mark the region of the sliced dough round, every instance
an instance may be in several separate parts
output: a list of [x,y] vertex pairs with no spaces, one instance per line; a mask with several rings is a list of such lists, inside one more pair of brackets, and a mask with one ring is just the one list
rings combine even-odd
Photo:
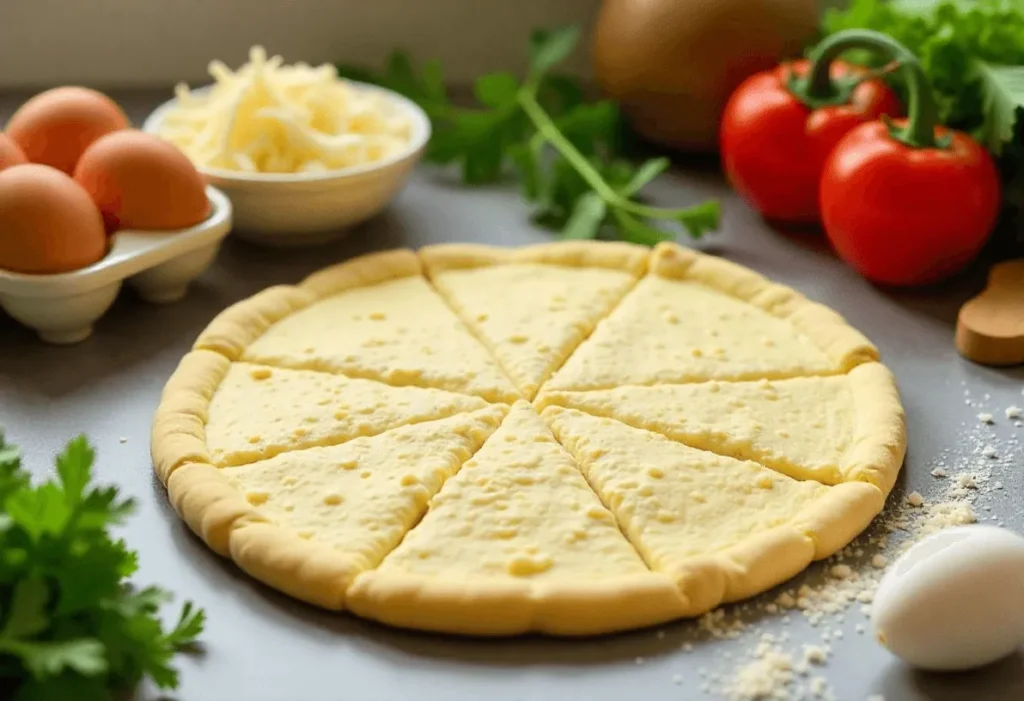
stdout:
[[257,579],[303,601],[405,627],[477,635],[510,635],[533,631],[562,635],[587,635],[652,625],[758,593],[844,546],[878,513],[903,461],[906,425],[895,386],[870,343],[833,312],[734,264],[668,244],[649,251],[625,244],[570,242],[510,250],[458,244],[372,254],[316,272],[297,286],[275,286],[225,310],[203,332],[167,383],[153,422],[153,464],[181,518],[210,546]]

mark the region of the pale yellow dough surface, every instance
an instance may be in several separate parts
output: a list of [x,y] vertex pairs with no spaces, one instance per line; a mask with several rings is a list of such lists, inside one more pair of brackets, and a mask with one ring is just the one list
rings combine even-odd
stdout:
[[325,371],[376,380],[398,386],[434,387],[473,394],[495,401],[514,400],[518,393],[498,365],[445,304],[424,278],[416,276],[386,281],[324,298],[277,323],[245,350],[243,359],[257,363]]
[[735,264],[666,243],[651,250],[622,243],[571,242],[510,249],[454,244],[372,254],[325,269],[295,286],[275,286],[226,310],[202,333],[167,384],[153,424],[153,463],[179,516],[214,549],[260,581],[305,601],[403,627],[473,635],[594,635],[691,616],[768,589],[848,544],[879,513],[900,469],[906,447],[905,418],[894,381],[872,344],[834,312]]
[[861,364],[844,375],[735,382],[708,382],[647,386],[628,386],[588,392],[547,392],[538,402],[541,406],[558,405],[618,420],[636,428],[646,429],[694,447],[741,459],[755,460],[794,478],[833,485],[853,478],[884,483],[885,475],[871,474],[872,456],[863,454],[862,445],[875,443],[890,430],[894,444],[899,442],[899,424],[884,426],[875,421],[882,399],[890,399],[887,416],[899,419],[901,412],[890,372],[877,362]]
[[207,437],[211,457],[218,466],[239,465],[290,451],[345,442],[361,436],[370,436],[410,424],[434,420],[487,407],[487,403],[480,398],[429,388],[399,387],[327,373],[277,368],[239,362],[231,365],[210,404]]

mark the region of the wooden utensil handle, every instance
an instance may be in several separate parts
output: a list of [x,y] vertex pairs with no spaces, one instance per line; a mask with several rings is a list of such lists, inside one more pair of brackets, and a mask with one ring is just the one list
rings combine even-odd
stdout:
[[977,363],[994,366],[1008,366],[1024,363],[1024,259],[1017,259],[994,265],[990,272],[987,287],[980,294],[963,305],[959,313],[956,334],[956,347],[963,356]]

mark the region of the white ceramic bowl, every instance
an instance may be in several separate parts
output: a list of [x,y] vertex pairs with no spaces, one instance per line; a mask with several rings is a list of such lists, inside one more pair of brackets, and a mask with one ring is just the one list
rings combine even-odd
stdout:
[[[380,92],[406,112],[411,122],[411,139],[404,150],[388,158],[367,165],[321,173],[281,174],[248,173],[221,169],[198,168],[207,181],[227,194],[234,206],[234,235],[255,243],[273,246],[298,246],[322,243],[343,236],[349,228],[376,215],[390,203],[402,188],[422,154],[431,134],[429,118],[419,106],[395,92],[371,85],[352,81],[358,89]],[[143,132],[156,133],[167,112],[175,106],[176,100],[172,99],[155,110],[143,123]],[[193,92],[200,93],[210,88],[202,87]]]

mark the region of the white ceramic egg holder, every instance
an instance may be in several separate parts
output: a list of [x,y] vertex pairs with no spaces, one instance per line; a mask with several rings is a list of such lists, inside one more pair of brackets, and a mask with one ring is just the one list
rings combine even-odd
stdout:
[[190,283],[209,268],[231,227],[232,209],[229,199],[216,188],[208,186],[206,190],[211,206],[211,215],[198,225],[185,229],[170,231],[143,231],[125,230],[116,233],[110,250],[105,257],[93,265],[72,272],[50,275],[29,275],[0,271],[0,305],[11,317],[35,330],[44,341],[55,344],[77,343],[89,337],[94,323],[109,310],[126,280],[147,302],[160,304],[176,301],[184,296]]

